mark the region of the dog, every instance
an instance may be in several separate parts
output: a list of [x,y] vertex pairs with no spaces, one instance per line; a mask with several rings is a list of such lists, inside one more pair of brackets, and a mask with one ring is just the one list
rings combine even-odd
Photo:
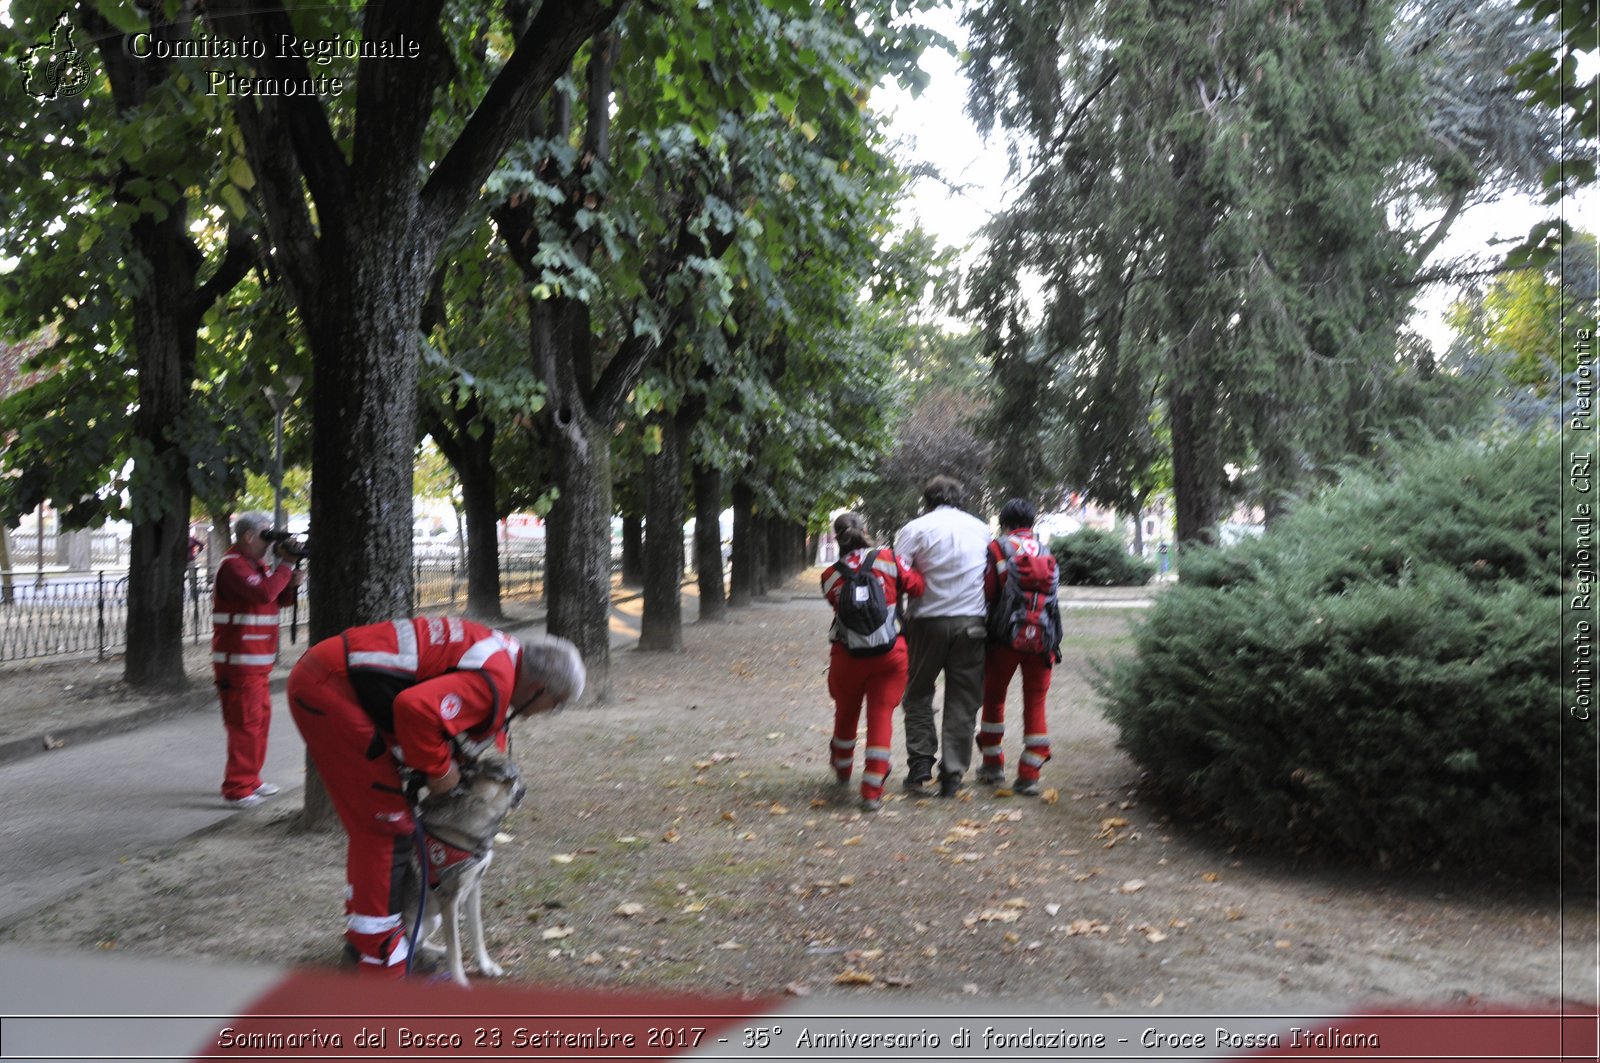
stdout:
[[[509,813],[519,804],[526,791],[514,763],[491,747],[462,767],[462,781],[454,791],[425,797],[419,805],[419,818],[424,838],[424,860],[428,882],[419,942],[436,957],[439,949],[430,940],[443,924],[444,934],[443,960],[452,982],[468,987],[462,956],[461,919],[465,915],[479,974],[498,978],[505,972],[487,953],[481,906],[482,881],[493,857],[494,838]],[[419,876],[407,875],[404,911],[407,926],[414,926],[422,893]]]

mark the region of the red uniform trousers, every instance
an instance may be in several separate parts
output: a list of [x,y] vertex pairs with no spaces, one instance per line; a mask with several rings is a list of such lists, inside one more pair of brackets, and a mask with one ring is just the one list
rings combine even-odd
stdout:
[[830,748],[832,766],[840,782],[848,782],[852,772],[858,725],[863,698],[866,703],[867,744],[861,786],[861,797],[866,800],[881,800],[884,782],[889,773],[894,711],[902,699],[907,681],[908,657],[905,639],[901,635],[888,653],[870,657],[853,657],[841,643],[832,644],[828,681],[829,691],[835,702],[835,726]]
[[409,944],[400,908],[405,878],[417,874],[412,815],[394,757],[362,706],[348,678],[343,640],[336,636],[315,644],[293,668],[287,685],[291,713],[347,834],[346,937],[358,960],[359,973],[400,977],[405,973]]
[[1005,646],[989,645],[986,652],[983,703],[980,728],[977,740],[984,767],[993,770],[1004,771],[1003,737],[1006,693],[1014,673],[1020,666],[1022,674],[1024,750],[1019,760],[1017,776],[1019,780],[1038,780],[1043,764],[1051,757],[1046,718],[1046,696],[1051,682],[1052,662],[1046,654],[1022,653]]
[[234,673],[215,676],[226,735],[226,764],[220,793],[224,799],[233,800],[252,795],[262,784],[261,771],[267,751],[269,727],[271,719],[270,674],[264,671],[257,673]]

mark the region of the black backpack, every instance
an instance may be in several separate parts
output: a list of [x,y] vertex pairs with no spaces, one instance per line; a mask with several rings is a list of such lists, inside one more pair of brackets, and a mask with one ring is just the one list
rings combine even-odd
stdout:
[[[892,649],[899,634],[899,602],[892,610],[887,604],[882,583],[873,572],[881,550],[866,555],[858,569],[851,569],[842,556],[835,565],[840,577],[836,611],[837,639],[852,656],[869,657],[884,654]],[[896,585],[899,591],[900,584],[897,572]]]

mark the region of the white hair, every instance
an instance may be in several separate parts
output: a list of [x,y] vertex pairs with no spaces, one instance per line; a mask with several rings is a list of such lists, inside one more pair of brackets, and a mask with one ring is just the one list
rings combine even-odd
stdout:
[[233,535],[236,540],[248,532],[258,532],[270,529],[274,526],[274,519],[272,515],[258,510],[241,513],[235,519],[233,525]]
[[586,682],[586,668],[575,645],[566,639],[548,635],[535,635],[523,640],[519,677],[525,683],[542,685],[558,705],[573,702],[582,696]]

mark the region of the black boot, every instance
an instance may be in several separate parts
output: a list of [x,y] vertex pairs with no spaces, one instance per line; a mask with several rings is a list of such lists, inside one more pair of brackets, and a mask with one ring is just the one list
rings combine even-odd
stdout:
[[957,772],[941,771],[940,776],[937,797],[942,798],[952,798],[962,789],[962,774]]
[[923,793],[923,789],[932,779],[934,761],[930,759],[922,758],[909,759],[907,775],[904,784],[905,791],[917,794]]

